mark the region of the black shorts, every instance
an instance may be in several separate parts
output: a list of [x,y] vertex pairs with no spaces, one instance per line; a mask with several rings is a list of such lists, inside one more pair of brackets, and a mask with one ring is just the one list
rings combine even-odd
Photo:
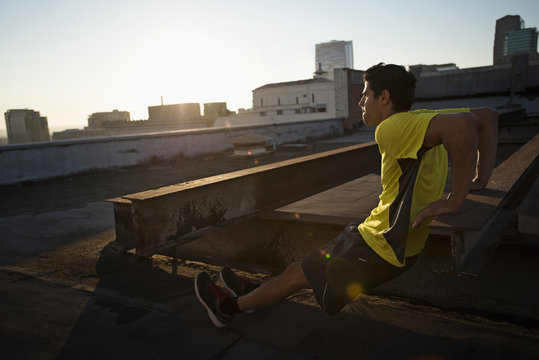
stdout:
[[341,234],[328,244],[306,256],[301,263],[302,268],[313,289],[314,295],[322,309],[329,314],[335,314],[353,299],[368,290],[392,279],[403,273],[414,264],[417,256],[407,258],[405,267],[396,267],[380,257],[367,245],[358,230],[358,224],[348,224]]

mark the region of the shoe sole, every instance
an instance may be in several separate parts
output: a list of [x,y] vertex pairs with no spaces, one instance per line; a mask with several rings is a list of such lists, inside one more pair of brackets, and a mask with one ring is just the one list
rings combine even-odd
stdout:
[[198,277],[202,274],[198,273],[195,279],[195,292],[198,299],[201,304],[203,305],[207,312],[210,319],[214,325],[220,328],[224,328],[227,325],[220,321],[211,309],[202,298],[199,292],[198,287]]

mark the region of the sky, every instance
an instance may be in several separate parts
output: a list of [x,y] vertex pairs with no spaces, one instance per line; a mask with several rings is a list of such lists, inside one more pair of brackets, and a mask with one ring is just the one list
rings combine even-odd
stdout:
[[[495,21],[506,15],[521,15],[527,27],[539,27],[539,0],[387,0],[381,1],[345,0],[271,0],[267,1],[235,0],[0,0],[0,110],[3,115],[8,109],[30,108],[47,117],[51,131],[68,128],[84,128],[91,113],[117,110],[130,112],[132,120],[148,119],[148,106],[167,104],[194,102],[202,104],[208,102],[226,102],[229,110],[252,107],[252,90],[269,83],[309,79],[315,70],[315,44],[336,40],[353,41],[354,69],[364,70],[379,62],[407,65],[454,63],[461,68],[492,65]],[[0,129],[6,129],[2,119]]]

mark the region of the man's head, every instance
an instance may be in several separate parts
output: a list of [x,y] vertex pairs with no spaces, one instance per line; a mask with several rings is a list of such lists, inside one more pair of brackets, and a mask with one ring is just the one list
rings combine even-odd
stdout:
[[375,98],[378,98],[384,90],[388,91],[394,112],[401,112],[410,110],[413,102],[414,96],[416,79],[413,74],[408,71],[402,66],[391,64],[378,63],[378,65],[374,65],[364,72],[363,77],[364,81],[369,83],[369,87],[373,91]]

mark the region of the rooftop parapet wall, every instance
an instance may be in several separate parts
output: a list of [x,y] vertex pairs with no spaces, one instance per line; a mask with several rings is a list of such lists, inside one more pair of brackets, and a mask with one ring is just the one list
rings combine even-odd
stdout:
[[[415,96],[415,101],[455,98],[464,98],[474,96],[508,95],[512,92],[521,93],[533,88],[539,88],[539,60],[529,60],[527,56],[514,56],[512,63],[499,65],[463,69],[415,73],[417,80]],[[335,76],[337,113],[342,116],[354,117],[357,122],[360,114],[352,114],[352,111],[357,111],[363,84],[362,76],[364,71],[348,69],[339,69]]]
[[339,118],[254,126],[240,126],[229,128],[217,128],[112,137],[72,140],[14,145],[0,146],[0,185],[14,184],[26,181],[35,181],[91,171],[125,167],[146,163],[156,159],[169,159],[180,156],[192,157],[223,152],[233,149],[233,139],[246,134],[255,134],[273,138],[276,145],[293,142],[302,142],[312,138],[320,138],[339,135],[344,132],[343,120]]
[[524,59],[515,58],[512,64],[499,65],[439,72],[422,73],[418,79],[415,96],[417,100],[440,98],[473,96],[493,94],[498,94],[514,92],[522,92],[529,88],[534,88],[539,87],[539,61],[535,60],[531,61],[520,61]]

